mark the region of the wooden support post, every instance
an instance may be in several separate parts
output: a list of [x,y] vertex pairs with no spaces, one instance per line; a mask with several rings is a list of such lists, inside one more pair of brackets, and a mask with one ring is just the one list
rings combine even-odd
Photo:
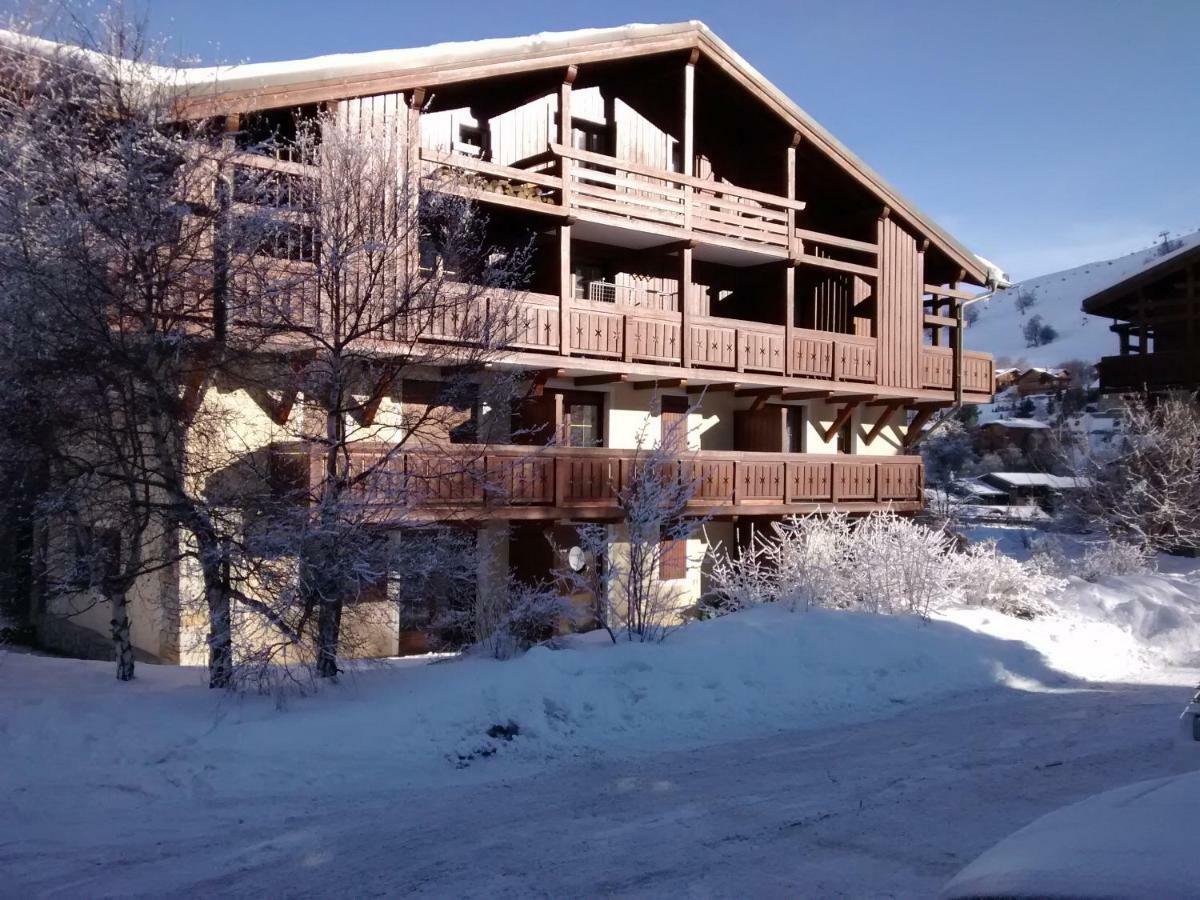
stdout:
[[785,332],[783,370],[785,375],[791,375],[793,370],[792,359],[795,323],[795,270],[790,263],[783,267],[784,275],[784,312]]
[[951,300],[955,313],[953,356],[954,362],[954,384],[955,406],[961,406],[963,401],[965,360],[964,353],[964,315],[963,300],[955,301]]
[[680,276],[681,338],[680,355],[682,368],[691,368],[691,343],[690,338],[692,295],[693,263],[693,250],[691,246],[686,246],[680,250]]
[[845,404],[831,423],[830,426],[822,431],[822,439],[824,443],[828,443],[832,437],[836,435],[847,422],[849,422],[860,401],[854,400]]
[[[785,175],[786,181],[785,186],[787,199],[796,200],[796,160],[797,148],[801,141],[802,137],[798,132],[793,135],[792,141],[786,151]],[[798,243],[796,231],[796,210],[790,206],[786,210],[787,224],[787,246],[790,259],[795,260],[799,258],[802,252]]]
[[886,426],[897,409],[903,405],[903,401],[895,401],[887,404],[882,410],[878,418],[864,440],[865,445],[871,445]]
[[903,445],[906,450],[914,446],[920,439],[923,429],[936,410],[936,406],[925,406],[919,408],[916,415],[907,427],[903,441]]
[[[571,244],[572,226],[569,219],[558,227],[559,241],[559,271],[560,275],[559,296],[559,355],[569,356],[571,352],[570,331],[570,317],[574,291],[574,284],[571,257]],[[623,335],[623,340],[627,340],[627,335]]]
[[[572,65],[565,70],[559,94],[558,143],[565,148],[569,148],[573,145],[572,134],[572,86],[578,72],[577,67]],[[560,157],[560,174],[562,183],[561,194],[561,204],[566,210],[571,208],[571,184],[573,161],[566,157]]]
[[[689,176],[694,175],[694,155],[695,66],[699,56],[699,49],[693,49],[684,68],[682,141],[680,169],[682,174]],[[693,193],[690,184],[680,184],[684,197],[684,229],[690,232],[692,225]]]
[[427,91],[423,88],[418,88],[408,93],[405,129],[403,163],[404,167],[402,196],[405,206],[405,248],[403,264],[405,276],[411,285],[419,278],[420,256],[419,202],[420,196],[421,168],[420,152],[421,144],[421,113],[426,101]]
[[553,404],[554,430],[553,432],[555,444],[567,445],[568,441],[565,412],[564,395],[562,391],[555,391],[552,396]]
[[398,374],[397,366],[385,364],[378,373],[367,399],[359,411],[356,417],[362,427],[369,427],[374,424],[376,418],[383,399],[388,393]]

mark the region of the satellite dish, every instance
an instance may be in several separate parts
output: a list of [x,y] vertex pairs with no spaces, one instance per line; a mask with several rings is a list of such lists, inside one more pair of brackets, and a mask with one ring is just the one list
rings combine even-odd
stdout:
[[581,547],[573,545],[567,553],[567,561],[570,568],[575,572],[580,572],[584,570],[587,562],[585,553]]

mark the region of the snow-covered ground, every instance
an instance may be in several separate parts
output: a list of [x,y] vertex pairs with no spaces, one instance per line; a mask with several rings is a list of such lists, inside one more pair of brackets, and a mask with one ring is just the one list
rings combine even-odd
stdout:
[[954,878],[944,891],[947,897],[1009,896],[1114,897],[1171,897],[1195,893],[1200,883],[1200,857],[1195,853],[1196,819],[1200,803],[1200,770],[1182,775],[1144,781],[1103,793],[1044,816],[1000,843]]
[[682,629],[661,645],[606,647],[587,640],[565,650],[538,649],[515,661],[461,660],[370,668],[313,697],[290,700],[282,710],[268,697],[231,698],[208,692],[196,670],[142,666],[135,684],[118,685],[106,665],[17,654],[0,654],[0,809],[0,894],[43,895],[183,894],[345,896],[412,893],[435,896],[694,895],[919,895],[933,893],[960,867],[1003,836],[1057,806],[1135,779],[1170,774],[1185,765],[1170,749],[1173,725],[1196,678],[1197,623],[1186,611],[1200,605],[1200,577],[1139,576],[1097,586],[1075,581],[1056,615],[1032,622],[960,609],[927,623],[907,618],[763,608]]
[[[1010,365],[1054,367],[1075,359],[1093,362],[1106,355],[1117,353],[1117,338],[1109,331],[1110,320],[1087,315],[1081,309],[1082,299],[1165,259],[1158,245],[1115,259],[1098,261],[1062,271],[1026,279],[974,306],[979,312],[978,321],[966,330],[967,346],[994,354],[998,365]],[[1058,332],[1058,338],[1044,346],[1028,348],[1023,331],[1028,321],[1037,314]],[[1200,231],[1176,238],[1181,246],[1172,253],[1179,253],[1200,244]],[[1016,298],[1023,293],[1034,297],[1034,304],[1022,313],[1018,308]]]

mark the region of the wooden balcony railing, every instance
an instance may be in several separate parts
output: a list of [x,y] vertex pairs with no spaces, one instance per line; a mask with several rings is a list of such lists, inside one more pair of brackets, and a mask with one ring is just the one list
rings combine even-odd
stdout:
[[[921,381],[922,387],[941,390],[954,390],[954,352],[950,347],[924,346],[921,349]],[[964,351],[963,364],[963,390],[969,393],[985,393],[990,394],[994,392],[994,361],[991,355],[972,351]]]
[[1200,357],[1184,352],[1151,352],[1153,353],[1103,357],[1097,367],[1101,389],[1105,391],[1121,391],[1136,392],[1144,390],[1158,390],[1174,388],[1196,390],[1200,385]]
[[[362,444],[352,450],[352,471],[363,476],[354,493],[365,506],[379,509],[494,508],[498,510],[535,507],[571,511],[616,512],[619,494],[646,457],[632,450],[585,448],[451,445],[440,449],[391,449],[383,445]],[[668,475],[695,483],[692,508],[713,511],[742,509],[781,512],[788,506],[857,510],[889,506],[909,512],[922,504],[923,472],[920,457],[904,456],[871,458],[804,454],[701,451],[687,454],[673,465]],[[309,456],[311,477],[315,484],[323,472],[320,458]],[[308,455],[304,447],[291,444],[276,451],[283,456]]]
[[[878,256],[878,245],[796,228],[789,237],[787,225],[804,204],[769,194],[648,167],[555,144],[529,163],[543,167],[538,170],[499,165],[466,156],[422,148],[426,185],[521,208],[593,211],[638,225],[679,227],[687,231],[779,250],[804,261],[866,276],[877,273],[873,267],[832,258],[834,252],[857,254],[859,258]],[[678,294],[658,295],[653,303],[638,304],[627,287],[594,283],[587,299],[531,293],[522,296],[508,343],[512,350],[674,366],[682,366],[685,347],[691,368],[871,385],[879,381],[879,358],[876,338],[796,328],[788,332],[782,325],[696,315],[682,316]],[[950,347],[923,346],[920,350],[920,389],[953,391],[954,357]],[[421,324],[421,339],[453,342],[463,334],[456,316],[473,315],[493,322],[489,298],[479,297],[471,310],[447,309],[445,319]],[[971,395],[993,394],[994,364],[987,354],[964,352],[962,390]],[[302,318],[315,324],[320,316],[319,301],[302,289],[300,277],[297,289],[283,298],[286,304],[312,304],[313,314]],[[268,159],[261,166],[288,179],[311,167]],[[304,264],[280,260],[280,267]]]

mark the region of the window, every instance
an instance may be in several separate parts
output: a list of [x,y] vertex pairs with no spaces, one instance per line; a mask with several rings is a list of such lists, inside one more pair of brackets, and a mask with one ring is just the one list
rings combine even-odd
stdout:
[[837,437],[837,452],[840,454],[853,454],[853,424],[849,420],[839,431]]
[[565,443],[568,447],[603,447],[603,403],[600,395],[590,394],[569,393],[564,396],[563,410]]
[[803,407],[788,407],[785,416],[785,451],[791,453],[804,453],[805,422]]
[[686,578],[687,572],[687,541],[682,539],[660,541],[659,554],[659,580],[674,580]]
[[577,149],[605,155],[609,154],[608,129],[606,125],[572,117],[572,146]]
[[573,269],[574,295],[575,299],[585,299],[612,300],[616,298],[602,295],[593,297],[590,285],[597,282],[603,283],[605,279],[605,271],[601,266],[588,264],[576,264]]
[[74,559],[66,580],[69,589],[80,590],[96,587],[102,588],[106,582],[116,577],[120,572],[121,534],[115,529],[81,525],[74,528]]

